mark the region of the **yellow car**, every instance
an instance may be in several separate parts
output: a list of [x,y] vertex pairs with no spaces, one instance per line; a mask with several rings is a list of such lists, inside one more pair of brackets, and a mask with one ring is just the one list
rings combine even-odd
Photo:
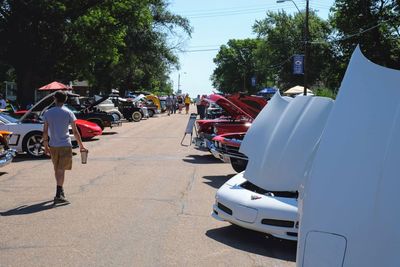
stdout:
[[0,131],[0,167],[2,167],[10,163],[16,155],[15,150],[9,148],[8,143],[8,141],[12,133],[13,132],[5,131]]
[[156,96],[151,94],[146,96],[145,96],[148,100],[152,101],[157,107],[157,109],[159,112],[160,114],[161,110],[161,104],[159,98]]

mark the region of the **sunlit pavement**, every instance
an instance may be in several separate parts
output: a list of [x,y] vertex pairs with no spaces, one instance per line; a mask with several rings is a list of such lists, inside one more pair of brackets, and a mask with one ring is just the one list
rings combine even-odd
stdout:
[[[54,195],[55,186],[50,159],[36,160],[20,156],[16,161],[0,170],[0,266],[216,266],[294,266],[296,243],[277,239],[217,221],[210,216],[216,190],[235,173],[230,166],[214,159],[209,153],[197,151],[192,147],[179,146],[189,115],[176,114],[169,116],[163,115],[136,123],[125,123],[120,127],[106,130],[104,135],[85,143],[89,150],[88,164],[81,165],[79,155],[74,156],[73,170],[67,173],[65,189],[70,205],[53,207],[51,201]],[[184,142],[189,142],[189,136]]]

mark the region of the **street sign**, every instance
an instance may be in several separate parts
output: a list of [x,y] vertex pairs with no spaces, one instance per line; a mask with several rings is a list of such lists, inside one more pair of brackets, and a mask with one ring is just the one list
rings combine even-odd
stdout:
[[294,55],[293,58],[293,74],[304,74],[304,55]]
[[256,86],[256,77],[253,76],[251,79],[251,84],[253,87]]

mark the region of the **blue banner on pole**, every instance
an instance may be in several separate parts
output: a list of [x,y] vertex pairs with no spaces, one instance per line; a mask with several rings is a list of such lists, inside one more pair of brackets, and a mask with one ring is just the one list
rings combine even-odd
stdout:
[[251,79],[251,84],[253,87],[256,86],[256,77],[253,76]]
[[294,55],[293,58],[293,74],[304,74],[304,55]]

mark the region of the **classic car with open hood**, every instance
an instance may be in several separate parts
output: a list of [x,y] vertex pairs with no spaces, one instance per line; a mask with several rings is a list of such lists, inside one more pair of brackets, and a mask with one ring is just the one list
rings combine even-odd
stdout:
[[197,120],[196,123],[197,136],[194,140],[195,145],[200,148],[208,149],[210,142],[215,135],[218,129],[222,135],[222,131],[227,132],[246,132],[251,125],[251,123],[254,119],[254,117],[246,112],[240,107],[236,105],[223,96],[217,94],[213,94],[208,97],[208,101],[214,102],[224,110],[227,116],[223,116],[217,119],[209,120]]
[[388,266],[399,266],[400,236],[399,222],[400,218],[398,199],[400,183],[400,138],[400,71],[379,66],[366,59],[358,46],[353,54],[341,85],[335,105],[330,115],[311,168],[301,186],[299,202],[300,225],[296,259],[298,267],[338,266],[345,267],[361,266],[365,267]]
[[[87,105],[82,105],[79,100],[79,95],[68,92],[67,94],[68,96],[67,102],[65,105],[75,114],[76,118],[89,121],[94,123],[98,125],[103,131],[105,127],[110,127],[110,128],[114,127],[121,126],[121,122],[117,118],[112,115],[102,111],[101,111],[95,107],[107,99],[108,99],[108,96],[103,96],[99,98],[93,102]],[[44,107],[48,107],[47,103],[53,104],[52,93],[41,100],[40,102],[44,102],[37,108],[39,109]]]
[[282,98],[278,93],[272,99],[268,105],[258,116],[244,138],[240,152],[248,156],[249,161],[245,171],[236,175],[228,181],[217,191],[215,204],[213,208],[213,217],[222,220],[250,229],[270,234],[277,237],[292,240],[297,240],[298,224],[298,213],[297,202],[299,186],[302,180],[316,149],[327,119],[333,105],[333,100],[321,97],[301,96],[291,101]]

